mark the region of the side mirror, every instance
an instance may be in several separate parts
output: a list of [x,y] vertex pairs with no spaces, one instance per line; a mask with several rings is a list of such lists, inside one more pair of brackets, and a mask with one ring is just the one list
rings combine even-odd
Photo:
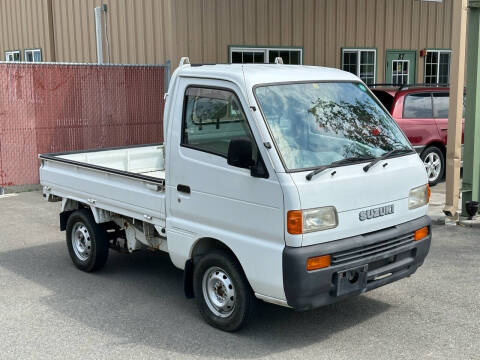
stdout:
[[249,169],[255,164],[252,158],[252,145],[251,141],[247,138],[235,138],[230,140],[228,151],[227,159],[227,163],[232,166]]
[[269,176],[268,172],[262,158],[258,152],[257,160],[256,164],[252,157],[253,147],[250,139],[246,138],[235,138],[230,141],[227,158],[227,162],[229,165],[241,168],[250,169],[252,177],[263,178],[268,178]]

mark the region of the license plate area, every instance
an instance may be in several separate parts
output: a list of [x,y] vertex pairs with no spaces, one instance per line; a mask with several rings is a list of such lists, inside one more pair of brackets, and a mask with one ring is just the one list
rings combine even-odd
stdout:
[[362,293],[366,288],[367,282],[368,264],[338,272],[333,276],[335,277],[336,289],[335,295],[340,296],[349,294],[354,293]]

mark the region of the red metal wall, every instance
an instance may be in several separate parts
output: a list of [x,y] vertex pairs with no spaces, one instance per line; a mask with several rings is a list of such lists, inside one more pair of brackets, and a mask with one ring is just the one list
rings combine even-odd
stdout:
[[128,145],[154,143],[163,141],[163,114],[166,68],[162,66],[122,66],[44,64],[25,64],[4,63],[0,65],[0,187],[38,183],[39,153],[45,153]]

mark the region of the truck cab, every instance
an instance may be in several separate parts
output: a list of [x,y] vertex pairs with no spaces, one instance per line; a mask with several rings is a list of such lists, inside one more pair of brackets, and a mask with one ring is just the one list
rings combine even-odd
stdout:
[[[174,265],[185,271],[184,283],[186,295],[196,298],[199,310],[209,324],[227,331],[238,330],[247,322],[257,299],[299,310],[308,310],[357,295],[413,274],[423,262],[429,250],[431,238],[430,220],[426,215],[429,193],[428,182],[423,164],[400,129],[361,80],[349,73],[328,68],[274,64],[270,65],[190,65],[188,59],[183,59],[171,79],[166,99],[164,122],[165,142],[161,144],[164,168],[151,170],[161,175],[155,201],[148,204],[153,208],[148,215],[131,209],[136,197],[127,198],[119,192],[106,196],[105,177],[97,180],[103,184],[95,194],[79,182],[75,182],[75,191],[59,178],[69,175],[64,163],[90,171],[94,163],[79,162],[79,154],[42,155],[41,177],[47,199],[63,199],[62,212],[69,246],[73,248],[74,224],[79,218],[70,219],[76,211],[93,211],[91,230],[95,234],[97,224],[114,224],[114,232],[128,238],[130,222],[140,234],[152,223],[156,247],[168,252]],[[130,169],[121,169],[117,176],[132,177],[131,188],[157,181],[144,172],[133,178]],[[139,235],[128,243],[141,242],[132,251],[149,245],[147,238]],[[108,171],[108,162],[104,163],[99,171]],[[118,189],[123,187],[118,183],[108,185]],[[94,186],[93,174],[89,184]]]

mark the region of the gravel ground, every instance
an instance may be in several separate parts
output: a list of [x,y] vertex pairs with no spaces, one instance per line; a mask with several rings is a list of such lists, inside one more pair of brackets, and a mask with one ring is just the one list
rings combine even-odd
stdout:
[[227,334],[207,326],[200,317],[194,301],[183,297],[182,272],[173,267],[166,255],[144,252],[127,255],[112,253],[104,270],[94,274],[83,273],[74,268],[68,256],[63,234],[58,229],[59,203],[46,203],[38,191],[0,198],[0,359],[195,359],[199,358],[288,359],[480,359],[480,275],[480,228],[435,226],[431,251],[424,265],[411,277],[352,299],[313,311],[301,313],[262,303],[253,322],[239,333]]

